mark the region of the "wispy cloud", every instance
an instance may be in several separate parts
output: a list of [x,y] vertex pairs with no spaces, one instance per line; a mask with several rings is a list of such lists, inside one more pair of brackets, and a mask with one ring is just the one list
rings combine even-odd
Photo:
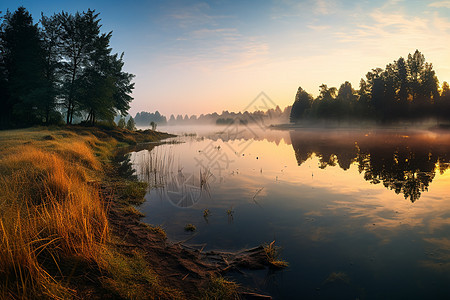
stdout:
[[433,2],[428,5],[429,7],[440,8],[450,8],[450,1],[436,1],[438,2]]
[[236,17],[232,15],[215,14],[215,12],[207,3],[197,3],[196,5],[181,7],[169,12],[163,22],[169,26],[175,27],[173,36],[168,36],[170,47],[167,47],[164,52],[160,54],[161,60],[165,63],[173,66],[194,68],[206,72],[210,72],[220,69],[231,69],[245,67],[263,61],[268,52],[269,47],[264,37],[260,35],[259,36],[244,34],[229,21]]
[[316,1],[315,2],[315,6],[314,11],[316,14],[323,15],[328,15],[334,13],[335,13],[336,9],[337,6],[335,1],[331,0],[318,0]]

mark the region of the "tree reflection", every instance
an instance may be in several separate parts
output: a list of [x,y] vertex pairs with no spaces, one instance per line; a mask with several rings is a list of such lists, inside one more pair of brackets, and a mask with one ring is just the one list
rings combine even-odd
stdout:
[[398,194],[402,193],[404,197],[412,202],[417,201],[423,192],[427,190],[437,171],[442,173],[450,167],[449,157],[450,141],[448,135],[437,136],[426,133],[414,133],[407,136],[394,133],[379,132],[366,134],[365,132],[359,131],[350,133],[317,131],[312,133],[311,132],[291,131],[290,135],[298,166],[316,154],[319,159],[319,168],[338,165],[344,170],[348,170],[352,163],[356,163],[359,171],[363,175],[364,179],[374,184],[382,183],[386,187]]

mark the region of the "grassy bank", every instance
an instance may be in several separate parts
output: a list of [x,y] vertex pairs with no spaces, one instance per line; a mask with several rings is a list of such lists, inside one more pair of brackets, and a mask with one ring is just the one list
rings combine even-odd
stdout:
[[158,140],[166,136],[152,132],[131,132],[124,130],[75,127],[65,128],[35,128],[0,132],[0,299],[29,298],[103,298],[106,294],[110,298],[138,298],[143,295],[147,298],[178,298],[181,292],[162,286],[157,276],[142,258],[139,252],[126,256],[117,249],[108,219],[108,212],[111,201],[100,192],[100,184],[106,180],[106,174],[110,174],[110,161],[115,150],[118,146]]

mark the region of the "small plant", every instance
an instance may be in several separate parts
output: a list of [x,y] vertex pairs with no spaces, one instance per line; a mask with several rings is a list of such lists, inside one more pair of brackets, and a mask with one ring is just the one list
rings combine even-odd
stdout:
[[271,267],[275,269],[280,269],[284,268],[288,266],[287,262],[281,259],[279,259],[280,251],[281,247],[275,246],[275,240],[269,244],[264,246],[264,250],[268,261]]
[[232,209],[232,206],[231,208],[226,211],[226,212],[228,216],[228,223],[231,224],[233,222],[234,218],[233,216],[234,212]]
[[145,196],[147,192],[148,185],[149,184],[145,182],[133,181],[127,181],[122,185],[124,185],[122,194],[128,202],[128,203],[138,205],[142,204],[145,200]]
[[210,213],[209,209],[204,209],[203,213],[203,217],[206,218],[210,215]]
[[159,236],[163,239],[166,240],[167,238],[166,232],[164,230],[160,225],[156,226],[144,223],[142,223],[149,231],[153,233],[158,235]]
[[133,206],[130,205],[125,207],[124,206],[123,210],[126,215],[135,215],[140,218],[144,217],[145,215]]
[[212,276],[207,287],[207,288],[203,290],[201,294],[199,299],[205,300],[214,299],[239,299],[238,288],[239,290],[239,285],[232,281],[227,280],[220,276]]
[[188,223],[190,224],[186,224],[184,228],[185,231],[189,231],[192,232],[196,231],[196,226],[192,224]]
[[226,212],[229,217],[233,217],[234,212],[235,211],[231,209],[233,208],[231,208],[226,211]]
[[203,189],[208,189],[209,187],[208,182],[209,180],[213,175],[209,169],[207,168],[205,168],[203,172],[200,169],[200,188]]

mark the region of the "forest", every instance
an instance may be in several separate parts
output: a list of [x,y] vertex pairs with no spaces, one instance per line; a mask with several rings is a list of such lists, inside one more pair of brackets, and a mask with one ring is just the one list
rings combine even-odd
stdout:
[[321,84],[319,96],[315,98],[299,86],[291,111],[290,123],[298,123],[321,120],[346,121],[354,121],[371,120],[381,124],[410,121],[415,122],[423,120],[434,119],[440,122],[450,121],[450,91],[448,83],[444,81],[440,88],[438,79],[431,63],[426,62],[424,55],[417,49],[413,54],[408,54],[407,59],[401,57],[392,63],[387,64],[385,69],[377,68],[371,70],[360,80],[359,89],[355,91],[350,82],[346,81],[337,89],[336,87],[329,87],[325,84]]
[[220,114],[216,112],[205,114],[188,116],[186,113],[184,117],[180,114],[176,116],[172,114],[168,118],[157,111],[153,113],[143,111],[137,113],[134,119],[137,125],[142,126],[147,126],[152,122],[162,125],[224,125],[231,124],[235,122],[242,124],[262,123],[267,124],[280,123],[284,123],[288,122],[291,110],[291,106],[287,106],[283,110],[278,106],[265,110],[259,110],[252,112],[247,111],[241,112],[237,112],[222,111]]
[[42,14],[38,23],[34,23],[31,15],[24,7],[20,7],[14,12],[7,11],[1,18],[0,33],[0,128],[24,127],[39,124],[45,125],[66,123],[71,125],[75,118],[93,125],[97,120],[112,121],[117,114],[125,115],[133,98],[130,95],[134,87],[133,75],[123,71],[123,54],[112,53],[110,42],[112,32],[102,33],[99,14],[90,9],[85,12],[72,14],[61,12],[48,17]]

